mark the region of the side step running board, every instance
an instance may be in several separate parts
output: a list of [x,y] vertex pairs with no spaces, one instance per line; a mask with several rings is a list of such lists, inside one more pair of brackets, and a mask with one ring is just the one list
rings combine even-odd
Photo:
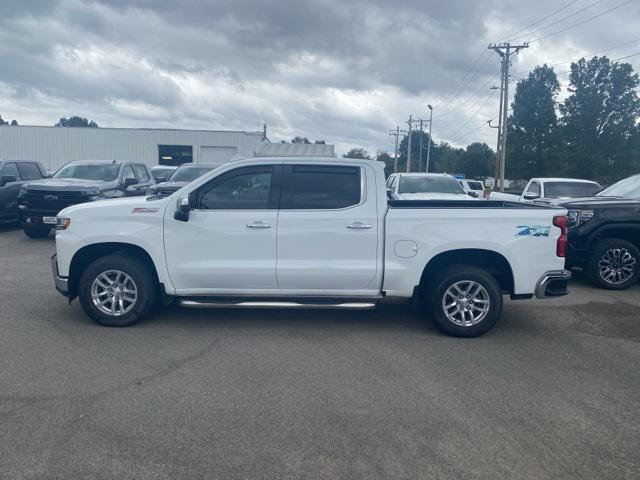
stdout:
[[180,299],[180,305],[189,308],[272,308],[327,309],[369,309],[373,308],[378,304],[375,298],[365,300],[351,301],[317,301],[317,299],[307,301],[303,300],[289,301],[267,300],[218,300],[214,298],[206,299],[200,297],[197,299]]

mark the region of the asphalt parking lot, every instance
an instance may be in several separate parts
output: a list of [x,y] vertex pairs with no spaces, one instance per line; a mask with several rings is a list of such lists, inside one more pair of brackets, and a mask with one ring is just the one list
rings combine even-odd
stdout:
[[611,479],[640,478],[640,286],[619,293],[596,290],[579,279],[572,282],[572,295],[557,300],[507,302],[502,320],[494,330],[481,338],[466,340],[446,337],[407,308],[381,308],[373,311],[191,310],[172,307],[141,324],[127,329],[107,329],[87,320],[76,301],[71,306],[53,289],[48,258],[54,251],[54,239],[28,240],[19,229],[3,227],[0,236],[0,478],[51,479],[100,478],[129,479],[245,478],[286,479],[309,478],[446,478]]

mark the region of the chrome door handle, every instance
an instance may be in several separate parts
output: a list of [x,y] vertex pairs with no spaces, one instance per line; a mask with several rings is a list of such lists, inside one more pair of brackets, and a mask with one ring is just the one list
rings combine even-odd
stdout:
[[247,228],[256,229],[264,229],[271,228],[270,224],[259,221],[255,221],[257,222],[253,222],[246,225]]
[[373,228],[373,225],[360,222],[354,222],[354,223],[347,225],[346,229],[347,228],[352,229],[369,229]]

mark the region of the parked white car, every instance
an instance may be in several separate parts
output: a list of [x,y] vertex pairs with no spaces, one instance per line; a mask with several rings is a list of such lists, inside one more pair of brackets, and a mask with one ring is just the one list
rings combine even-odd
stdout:
[[400,200],[472,200],[473,198],[468,194],[464,190],[455,177],[446,174],[430,173],[395,173],[388,176],[386,184],[389,199]]
[[516,299],[565,295],[570,274],[564,268],[567,220],[565,208],[502,202],[387,201],[383,163],[365,160],[318,158],[262,158],[231,162],[203,176],[169,196],[99,201],[67,208],[59,214],[52,268],[56,288],[71,300],[78,297],[85,312],[101,325],[128,326],[150,314],[155,306],[176,299],[186,306],[237,305],[281,302],[285,306],[316,305],[343,307],[366,306],[384,301],[423,300],[440,327],[449,334],[466,337],[480,335],[494,326],[501,314],[503,293]]
[[580,179],[566,178],[533,178],[528,183],[520,196],[498,192],[493,192],[489,195],[491,200],[524,201],[530,202],[533,201],[542,202],[552,199],[563,199],[585,197],[590,197],[602,189],[601,185],[594,181]]
[[475,198],[485,198],[485,188],[483,182],[478,180],[468,179],[463,179],[458,181],[465,192],[469,195]]

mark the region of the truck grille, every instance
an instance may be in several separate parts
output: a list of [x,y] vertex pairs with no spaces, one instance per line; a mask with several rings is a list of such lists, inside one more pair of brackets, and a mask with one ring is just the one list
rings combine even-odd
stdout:
[[32,211],[53,212],[56,214],[63,209],[69,206],[82,203],[88,202],[88,195],[81,192],[41,191],[29,191],[21,198],[21,204],[26,206],[28,210]]

